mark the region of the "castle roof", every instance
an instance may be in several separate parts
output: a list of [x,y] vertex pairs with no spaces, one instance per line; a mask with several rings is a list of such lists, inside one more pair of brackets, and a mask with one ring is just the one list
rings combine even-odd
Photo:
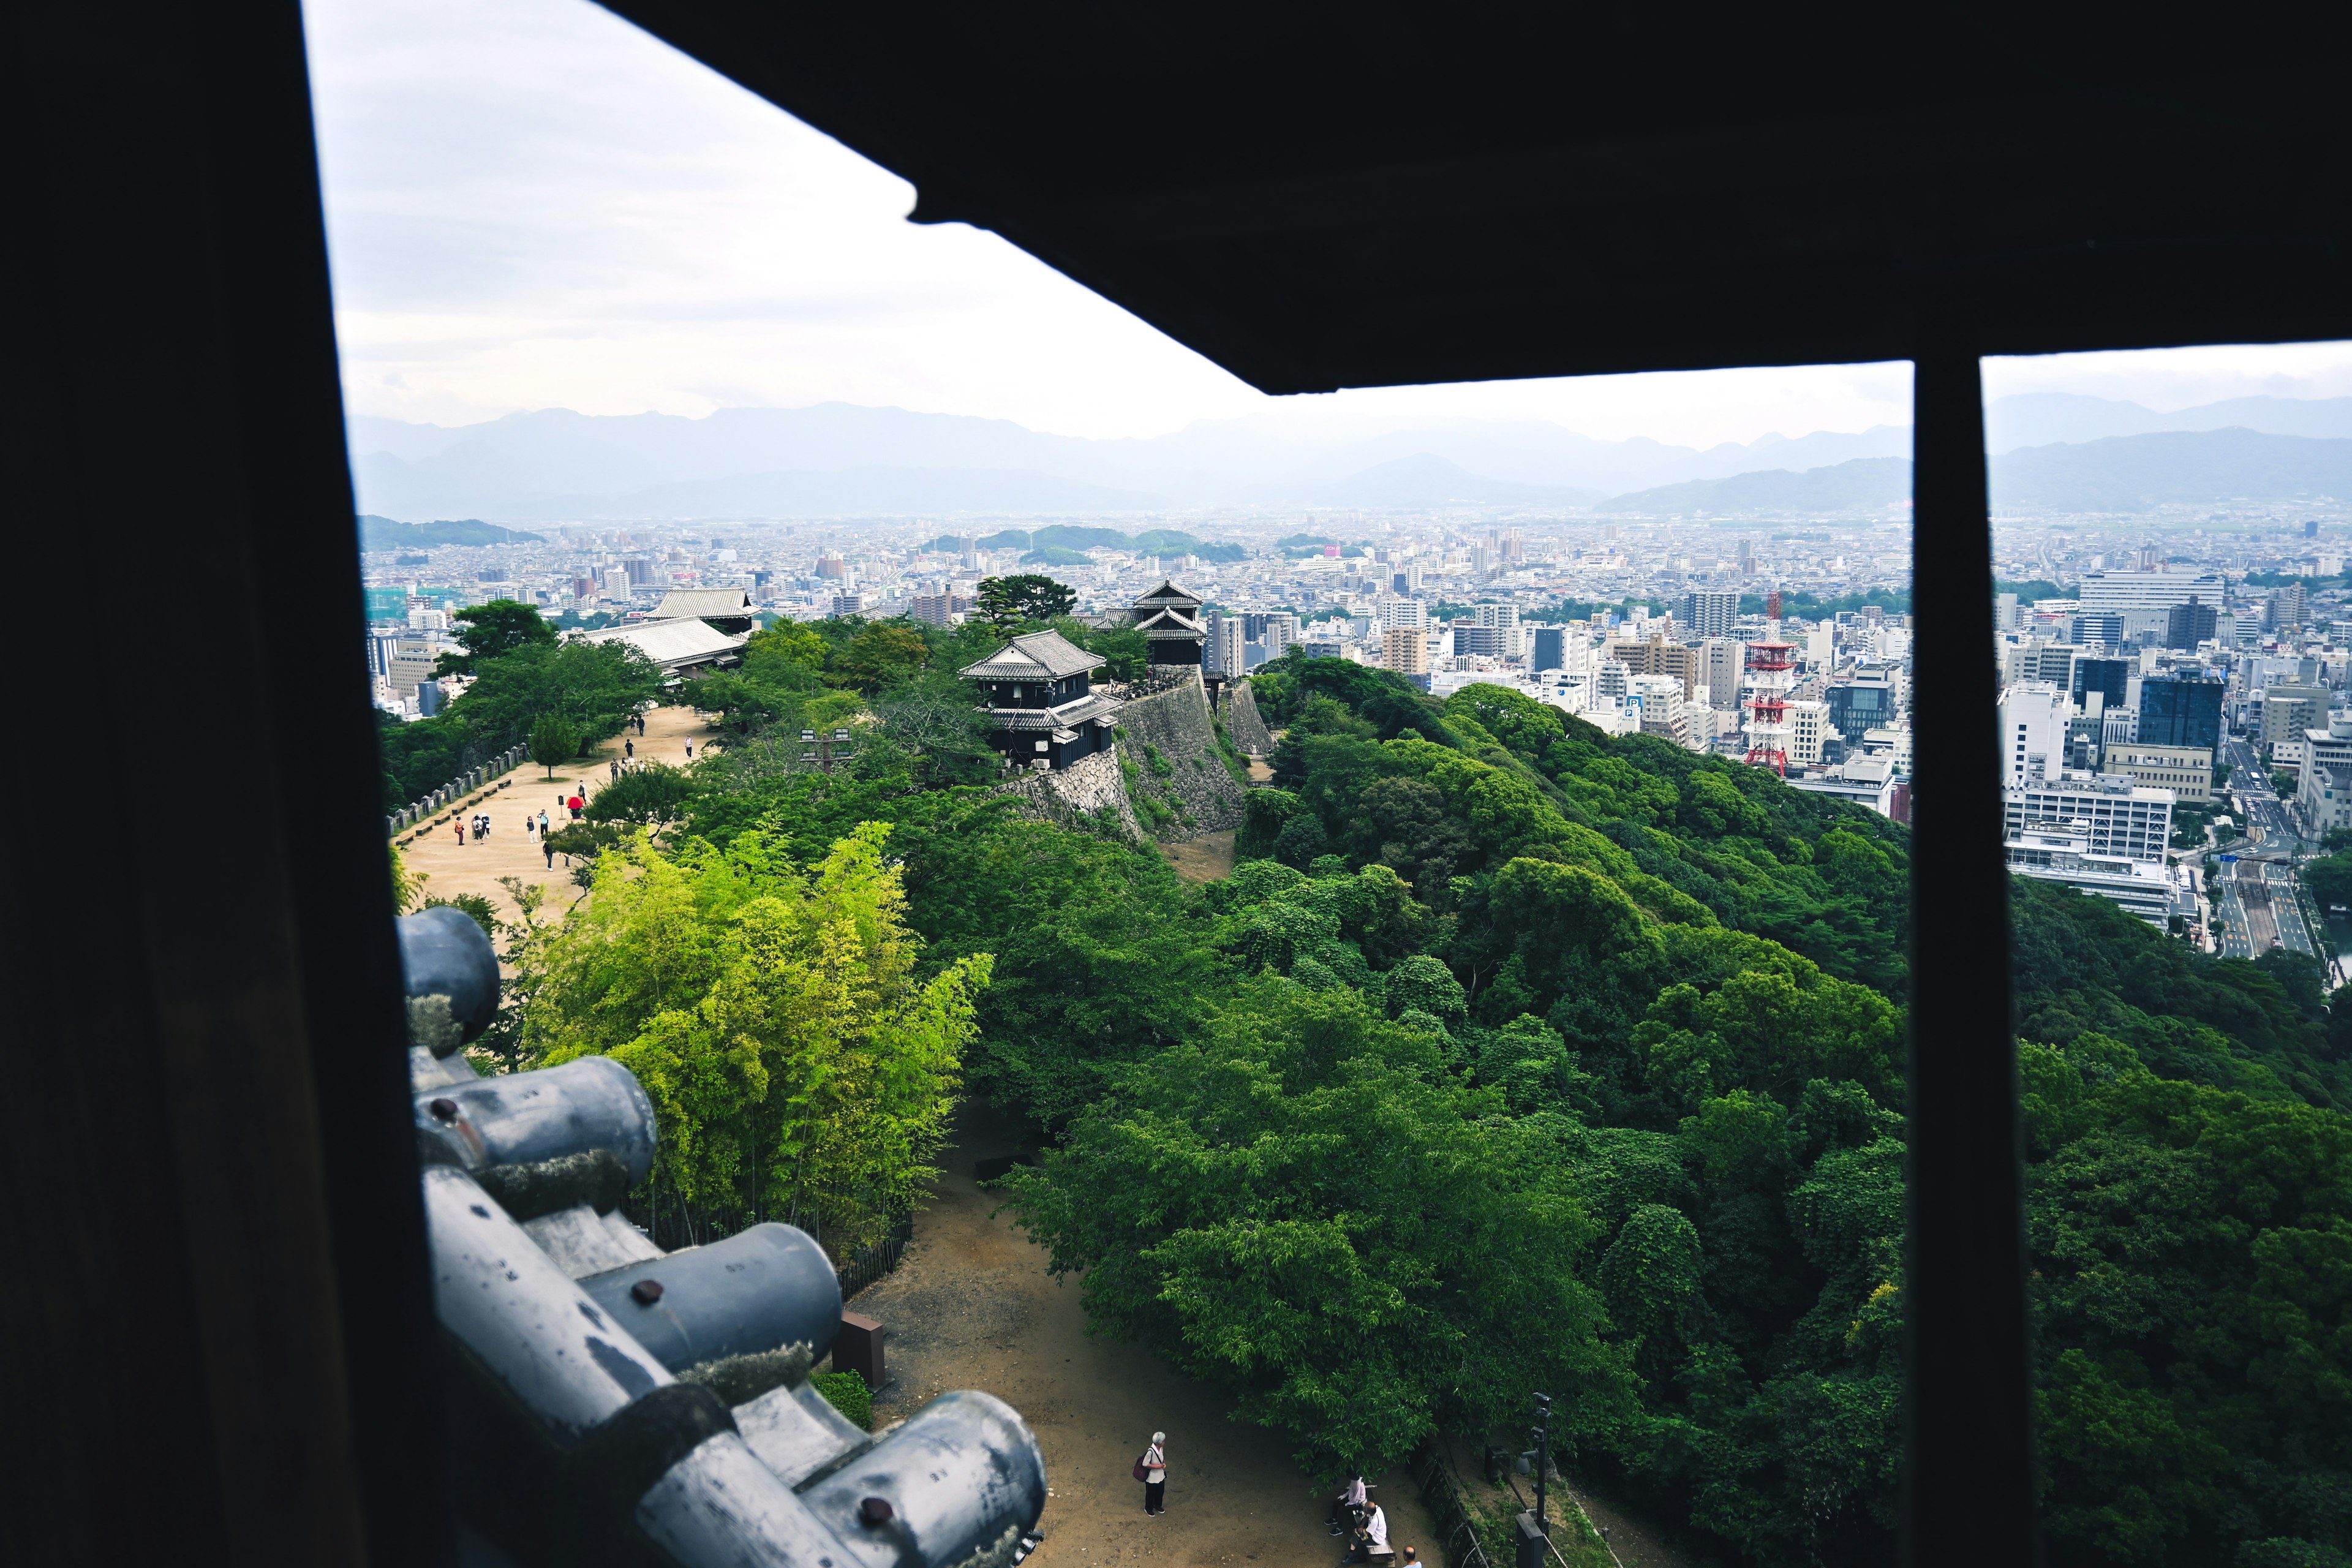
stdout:
[[980,679],[1054,679],[1088,671],[1107,662],[1102,657],[1085,652],[1052,630],[1015,637],[997,652],[959,671],[962,678]]
[[1141,631],[1148,639],[1188,638],[1205,641],[1206,630],[1202,625],[1178,606],[1171,605],[1146,614],[1139,609],[1134,629]]
[[1201,608],[1205,602],[1173,584],[1172,578],[1163,578],[1163,582],[1158,588],[1135,601],[1135,609],[1139,621],[1150,611],[1172,606],[1190,613]]

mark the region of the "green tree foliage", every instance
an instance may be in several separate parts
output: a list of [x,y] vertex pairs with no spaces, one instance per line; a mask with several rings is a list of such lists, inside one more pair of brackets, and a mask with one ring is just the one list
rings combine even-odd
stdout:
[[472,683],[442,715],[409,723],[383,715],[379,731],[385,774],[383,788],[387,811],[413,801],[499,752],[529,740],[540,719],[552,715],[571,723],[583,745],[616,735],[630,717],[662,688],[662,672],[635,648],[622,643],[555,642],[528,638],[504,652],[476,660]]
[[642,838],[600,858],[586,902],[530,946],[524,961],[532,976],[527,1040],[537,1060],[551,1065],[588,1054],[608,1054],[632,1069],[655,1100],[662,1137],[656,1179],[685,1202],[717,1213],[820,1226],[840,1244],[877,1236],[932,1173],[992,960],[972,953],[919,979],[922,942],[907,925],[902,871],[885,862],[886,824],[860,825],[809,871],[756,832],[741,836],[724,851],[698,841],[666,855]]
[[697,792],[694,776],[678,768],[664,763],[644,763],[627,770],[595,793],[582,815],[590,823],[623,825],[633,827],[660,828],[683,820]]
[[471,674],[483,663],[527,647],[552,645],[559,636],[555,627],[546,621],[536,607],[509,599],[498,599],[457,611],[453,618],[459,624],[456,635],[463,652],[442,654],[436,661],[434,675]]
[[1302,1463],[1326,1475],[1379,1465],[1444,1424],[1481,1428],[1520,1408],[1528,1387],[1622,1387],[1624,1373],[1601,1339],[1605,1313],[1578,1268],[1593,1234],[1551,1140],[1538,1127],[1491,1116],[1489,1098],[1447,1073],[1432,1036],[1383,1020],[1348,988],[1318,993],[1270,975],[1245,986],[1192,1040],[1166,1048],[1120,1075],[1113,1100],[1079,1120],[1042,1172],[1014,1172],[1010,1204],[1020,1225],[1047,1247],[1056,1274],[1080,1271],[1090,1320],[1150,1342],[1186,1371],[1233,1391],[1242,1416],[1293,1433]]
[[[899,932],[847,967],[902,997],[990,955],[994,984],[963,991],[969,1080],[1055,1146],[1012,1184],[1016,1215],[1083,1286],[1094,1326],[1139,1337],[1223,1390],[1321,1470],[1397,1458],[1433,1427],[1475,1434],[1516,1415],[1531,1386],[1557,1393],[1580,1458],[1729,1559],[1781,1568],[1883,1563],[1892,1554],[1899,1441],[1908,829],[1745,768],[1637,736],[1612,738],[1505,689],[1473,687],[1439,703],[1391,674],[1334,660],[1280,659],[1253,683],[1286,736],[1273,788],[1252,790],[1232,877],[1187,889],[1157,855],[1088,828],[1024,819],[1008,797],[958,784],[955,669],[998,647],[1001,628],[915,629],[927,658],[866,689],[838,683],[865,622],[781,628],[745,659],[774,716],[695,772],[666,853],[632,838],[604,857],[579,919],[519,940],[530,1017],[560,1021],[575,1047],[635,1051],[681,1141],[673,1180],[714,1213],[868,1214],[888,1184],[830,1175],[867,1112],[824,1098],[837,1027],[782,1024],[793,988],[736,985],[744,951],[805,963],[814,930]],[[2013,891],[2045,1517],[2064,1562],[2222,1568],[2340,1562],[2350,1552],[2352,1230],[2345,1156],[2352,1011],[2308,957],[2217,960],[2093,897],[2029,881]],[[819,711],[861,736],[853,763],[827,775],[798,763],[797,728]],[[866,906],[885,873],[904,891],[902,917],[807,913]],[[785,1194],[780,1148],[814,1173]]]
[[531,759],[547,769],[548,777],[551,779],[553,766],[577,756],[581,750],[581,740],[577,729],[562,715],[551,712],[541,715],[531,726],[529,742]]
[[1009,630],[1029,621],[1046,621],[1069,614],[1076,605],[1076,591],[1048,576],[1033,573],[1006,577],[983,579],[976,592],[976,608],[981,618],[1000,630]]

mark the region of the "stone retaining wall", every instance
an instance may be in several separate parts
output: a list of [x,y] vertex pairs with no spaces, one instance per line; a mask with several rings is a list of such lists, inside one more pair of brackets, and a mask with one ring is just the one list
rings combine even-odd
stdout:
[[1205,689],[1196,673],[1192,679],[1130,702],[1120,714],[1119,756],[1135,770],[1133,786],[1161,803],[1172,817],[1160,825],[1154,836],[1163,839],[1181,839],[1239,826],[1244,819],[1246,790],[1228,768],[1221,752]]
[[1227,730],[1234,743],[1244,752],[1255,756],[1270,756],[1275,748],[1273,740],[1256,705],[1251,683],[1245,680],[1227,687],[1224,717]]
[[1093,753],[1063,770],[1019,774],[998,787],[1025,802],[1033,815],[1070,826],[1092,824],[1106,808],[1115,811],[1125,834],[1139,843],[1149,837],[1128,796],[1118,752]]

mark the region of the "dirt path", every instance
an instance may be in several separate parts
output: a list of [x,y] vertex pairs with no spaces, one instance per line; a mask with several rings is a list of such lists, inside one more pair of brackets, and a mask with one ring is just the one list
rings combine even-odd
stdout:
[[[476,807],[457,806],[460,820],[480,812],[491,817],[492,829],[487,839],[459,843],[451,822],[445,822],[403,847],[408,871],[427,875],[422,892],[445,898],[470,892],[488,897],[502,919],[518,913],[499,879],[509,876],[555,889],[552,908],[559,912],[577,891],[564,857],[558,854],[551,870],[535,836],[526,833],[524,818],[545,809],[551,825],[566,820],[560,797],[575,788],[590,795],[610,777],[609,762],[624,752],[622,738],[600,743],[592,756],[555,769],[556,783],[549,781],[547,769],[529,762],[505,776],[509,784]],[[637,758],[683,765],[687,742],[693,742],[698,758],[712,731],[692,709],[665,706],[647,713],[646,737],[632,736]]]
[[[1006,1399],[1028,1420],[1045,1451],[1050,1489],[1036,1568],[1092,1568],[1128,1563],[1331,1568],[1342,1551],[1322,1523],[1329,1500],[1295,1465],[1280,1435],[1228,1420],[1229,1401],[1177,1373],[1139,1346],[1087,1337],[1076,1279],[1057,1283],[1045,1272],[1044,1253],[990,1213],[995,1203],[971,1178],[975,1159],[1015,1151],[1012,1131],[968,1111],[960,1142],[900,1268],[856,1299],[855,1307],[885,1323],[890,1381],[875,1400],[877,1423],[903,1418],[941,1391],[979,1387]],[[1425,1563],[1436,1563],[1437,1543],[1411,1478],[1401,1470],[1376,1479],[1396,1544],[1418,1546]],[[1155,1430],[1166,1431],[1170,1475],[1165,1515],[1147,1518],[1129,1468]]]
[[1236,829],[1203,834],[1179,843],[1162,844],[1160,847],[1181,880],[1205,882],[1222,879],[1232,873],[1235,861]]

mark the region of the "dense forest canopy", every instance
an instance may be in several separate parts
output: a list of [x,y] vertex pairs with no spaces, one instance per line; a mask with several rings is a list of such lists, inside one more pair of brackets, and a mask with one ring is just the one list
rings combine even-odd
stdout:
[[[650,783],[593,826],[590,904],[527,938],[519,1061],[594,1048],[644,1062],[680,1144],[668,1180],[709,1226],[814,1212],[842,1234],[867,1234],[926,1165],[954,1081],[1030,1120],[1049,1152],[1005,1184],[1012,1214],[1081,1285],[1095,1326],[1141,1338],[1276,1430],[1320,1473],[1395,1459],[1436,1429],[1483,1436],[1548,1389],[1574,1458],[1740,1560],[1776,1565],[1888,1561],[1899,1481],[1908,829],[1755,770],[1639,736],[1614,738],[1507,689],[1474,686],[1440,703],[1393,675],[1338,660],[1285,657],[1252,681],[1280,742],[1272,786],[1253,791],[1232,877],[1188,887],[1153,847],[1027,816],[1003,793],[952,671],[1039,622],[936,629],[846,620],[760,633],[740,668],[689,688],[728,736],[721,753]],[[2021,882],[2014,900],[2044,1511],[2055,1559],[2093,1564],[2342,1565],[2352,1550],[2352,1045],[2313,962],[2216,960],[2094,898]],[[888,1102],[831,1104],[832,1062],[890,1063]],[[856,998],[803,1029],[788,1019],[820,971]],[[804,763],[798,732],[823,723],[857,737],[830,771]],[[896,1140],[875,1169],[846,1155],[834,1119]],[[1061,622],[1066,636],[1123,660],[1129,634]],[[860,932],[827,953],[816,932]]]

